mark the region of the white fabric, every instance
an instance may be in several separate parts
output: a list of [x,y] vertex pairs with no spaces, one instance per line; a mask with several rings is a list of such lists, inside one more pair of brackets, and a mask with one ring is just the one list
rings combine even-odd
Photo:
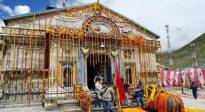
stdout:
[[102,89],[102,85],[98,82],[96,82],[95,85],[95,89],[96,91],[100,91]]

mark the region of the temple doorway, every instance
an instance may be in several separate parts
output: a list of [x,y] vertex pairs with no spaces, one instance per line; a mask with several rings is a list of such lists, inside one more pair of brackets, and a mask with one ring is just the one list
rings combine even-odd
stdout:
[[73,77],[73,70],[71,69],[73,69],[71,65],[67,64],[68,65],[64,65],[63,68],[63,83],[64,87],[68,87],[73,86],[73,79],[72,81]]
[[103,78],[104,81],[106,81],[111,84],[112,82],[111,66],[111,62],[109,57],[108,55],[100,54],[89,54],[88,58],[87,59],[87,77],[88,87],[90,90],[94,90],[95,88],[94,79],[96,75],[100,74]]

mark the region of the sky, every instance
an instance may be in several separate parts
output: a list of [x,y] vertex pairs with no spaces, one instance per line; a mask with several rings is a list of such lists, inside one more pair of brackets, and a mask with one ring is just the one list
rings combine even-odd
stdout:
[[[162,51],[167,51],[168,47],[167,48],[167,43],[165,25],[168,24],[170,32],[169,32],[172,50],[176,50],[176,49],[180,48],[193,40],[197,37],[204,33],[205,33],[205,0],[99,0],[101,4],[102,4],[119,13],[131,19],[137,23],[156,33],[162,38],[158,39],[161,41]],[[9,16],[17,15],[25,13],[41,11],[45,10],[48,5],[58,7],[58,8],[63,7],[62,2],[64,1],[66,2],[66,6],[83,4],[96,2],[98,0],[0,0],[0,26],[4,25],[2,21],[1,22],[2,18]]]

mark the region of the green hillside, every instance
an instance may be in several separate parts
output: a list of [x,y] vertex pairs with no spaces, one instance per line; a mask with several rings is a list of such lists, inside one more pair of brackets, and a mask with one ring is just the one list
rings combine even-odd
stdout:
[[[192,52],[193,50],[191,46],[193,42],[195,46],[196,47],[194,47],[198,63],[199,66],[201,66],[205,64],[205,33],[203,34],[188,44],[181,48],[173,52],[174,66],[174,68],[181,68],[192,67],[193,60],[192,56]],[[162,56],[162,62],[165,66],[166,68],[168,64],[168,57],[169,57],[168,53],[163,53]]]

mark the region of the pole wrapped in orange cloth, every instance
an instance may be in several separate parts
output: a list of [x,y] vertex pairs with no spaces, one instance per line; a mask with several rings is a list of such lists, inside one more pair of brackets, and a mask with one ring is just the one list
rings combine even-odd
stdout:
[[119,70],[117,60],[116,63],[116,83],[117,91],[119,95],[119,96],[120,103],[121,105],[125,103],[125,93],[122,80],[121,75]]

